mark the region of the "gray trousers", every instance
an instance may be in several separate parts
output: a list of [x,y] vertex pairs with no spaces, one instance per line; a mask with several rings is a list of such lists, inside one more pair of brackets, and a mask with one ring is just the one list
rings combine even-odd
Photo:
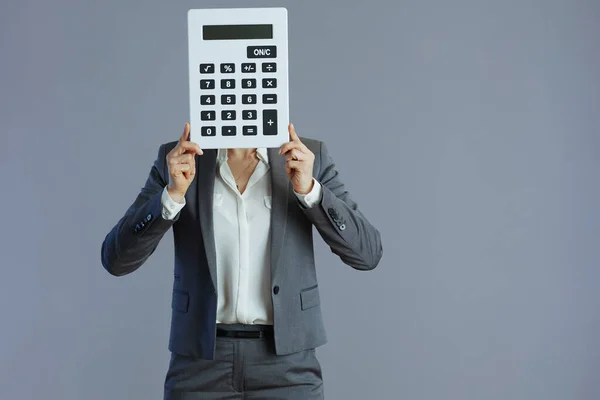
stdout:
[[266,338],[249,339],[217,337],[215,360],[204,360],[172,353],[164,387],[164,400],[198,400],[221,399],[299,400],[324,399],[324,393],[321,367],[313,349],[287,355],[275,356],[273,340],[270,336]]

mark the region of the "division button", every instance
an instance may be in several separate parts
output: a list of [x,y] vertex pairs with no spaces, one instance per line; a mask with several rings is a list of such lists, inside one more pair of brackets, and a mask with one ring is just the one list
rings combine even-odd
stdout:
[[272,73],[277,71],[276,64],[275,62],[269,62],[267,63],[263,63],[262,66],[262,72],[265,73]]

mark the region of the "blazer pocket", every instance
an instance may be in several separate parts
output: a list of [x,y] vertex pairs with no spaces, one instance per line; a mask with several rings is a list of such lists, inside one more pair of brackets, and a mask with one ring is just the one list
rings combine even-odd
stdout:
[[318,285],[302,290],[300,294],[301,304],[301,309],[306,310],[314,307],[320,304],[320,299],[319,294]]
[[267,209],[271,209],[272,207],[272,196],[264,196],[264,202],[265,206]]
[[172,301],[172,309],[179,312],[187,313],[189,305],[189,294],[190,293],[178,290],[173,290]]
[[223,201],[223,194],[221,193],[216,192],[215,194],[214,192],[213,201],[215,206],[219,207],[222,205]]

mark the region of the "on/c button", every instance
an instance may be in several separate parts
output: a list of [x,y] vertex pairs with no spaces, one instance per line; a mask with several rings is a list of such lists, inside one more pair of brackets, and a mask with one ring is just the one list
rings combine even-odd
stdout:
[[276,46],[247,46],[247,58],[277,58],[277,51]]

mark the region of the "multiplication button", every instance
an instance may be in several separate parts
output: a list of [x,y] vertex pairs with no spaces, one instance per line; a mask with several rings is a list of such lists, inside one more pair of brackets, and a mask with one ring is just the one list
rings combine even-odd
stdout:
[[277,130],[278,126],[277,121],[277,110],[263,110],[263,135],[277,135]]
[[277,79],[273,78],[266,78],[262,79],[262,87],[265,88],[276,88],[277,86]]

